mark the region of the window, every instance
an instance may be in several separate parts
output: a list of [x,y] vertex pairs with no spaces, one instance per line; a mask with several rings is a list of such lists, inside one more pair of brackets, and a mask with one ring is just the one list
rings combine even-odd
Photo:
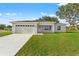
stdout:
[[34,25],[16,25],[16,27],[34,27]]
[[25,25],[21,25],[24,27],[25,27]]
[[61,30],[61,26],[59,26],[58,25],[57,30]]
[[16,27],[18,26],[17,24]]
[[23,26],[21,25],[20,25],[21,27]]
[[45,30],[51,30],[51,26],[45,26]]
[[16,25],[16,27],[19,27],[19,25]]

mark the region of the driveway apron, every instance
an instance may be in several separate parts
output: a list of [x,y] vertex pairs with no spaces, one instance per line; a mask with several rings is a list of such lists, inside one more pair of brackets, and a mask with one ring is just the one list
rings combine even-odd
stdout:
[[13,35],[9,35],[1,37],[0,38],[0,56],[14,56],[21,48],[30,38],[32,35],[33,34],[11,34]]

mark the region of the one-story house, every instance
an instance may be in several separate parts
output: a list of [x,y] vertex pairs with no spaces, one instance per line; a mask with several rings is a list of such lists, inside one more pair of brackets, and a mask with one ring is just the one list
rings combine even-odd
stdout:
[[12,24],[12,32],[15,33],[27,33],[25,34],[29,33],[30,35],[30,33],[35,34],[46,32],[66,32],[66,24],[53,22],[47,21],[13,21]]

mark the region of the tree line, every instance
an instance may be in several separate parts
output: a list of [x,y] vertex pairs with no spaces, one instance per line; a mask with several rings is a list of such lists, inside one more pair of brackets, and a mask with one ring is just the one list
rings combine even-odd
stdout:
[[12,26],[10,25],[0,24],[0,30],[11,30]]

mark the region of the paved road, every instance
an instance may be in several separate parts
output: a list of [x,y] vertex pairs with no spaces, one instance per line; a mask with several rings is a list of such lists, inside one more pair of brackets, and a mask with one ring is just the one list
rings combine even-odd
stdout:
[[17,52],[29,39],[32,35],[33,34],[11,34],[13,35],[9,35],[2,37],[0,37],[0,56],[14,56]]

